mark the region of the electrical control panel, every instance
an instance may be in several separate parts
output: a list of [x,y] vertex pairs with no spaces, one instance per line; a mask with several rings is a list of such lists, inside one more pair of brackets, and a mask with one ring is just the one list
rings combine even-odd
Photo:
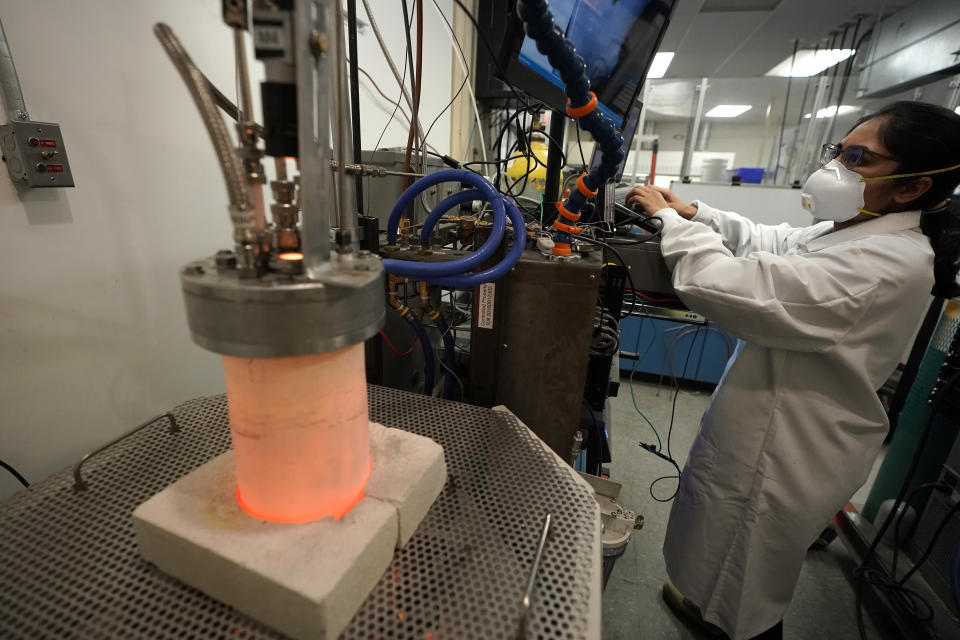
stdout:
[[52,123],[25,121],[12,121],[5,125],[0,125],[0,152],[11,178],[15,183],[34,188],[45,187],[73,187],[74,183],[59,125]]

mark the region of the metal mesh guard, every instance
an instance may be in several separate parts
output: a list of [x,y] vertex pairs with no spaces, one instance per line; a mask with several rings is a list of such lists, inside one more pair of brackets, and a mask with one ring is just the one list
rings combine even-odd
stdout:
[[[553,531],[544,553],[527,636],[544,640],[583,638],[587,636],[595,504],[593,497],[511,416],[478,407],[370,386],[370,419],[432,438],[444,447],[448,469],[448,482],[406,548],[396,551],[393,562],[341,637],[347,639],[516,638],[521,602],[545,512],[555,515]],[[224,395],[187,402],[173,410],[182,430],[172,434],[163,419],[104,451],[84,466],[88,490],[76,492],[68,469],[18,494],[3,505],[0,533],[0,639],[133,638],[283,638],[280,634],[166,575],[139,558],[130,516],[137,505],[231,446]]]

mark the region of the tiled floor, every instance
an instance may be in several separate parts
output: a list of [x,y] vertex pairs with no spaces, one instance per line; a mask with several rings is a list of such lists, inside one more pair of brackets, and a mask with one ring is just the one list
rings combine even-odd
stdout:
[[[624,485],[620,501],[625,507],[643,513],[646,526],[635,533],[624,555],[618,560],[604,594],[603,609],[603,640],[688,640],[702,637],[672,616],[659,595],[666,576],[661,551],[670,504],[654,502],[649,493],[650,481],[673,470],[669,465],[639,448],[637,442],[656,442],[652,431],[634,410],[628,381],[623,379],[618,398],[612,399],[612,447],[613,463],[609,465],[612,479]],[[791,606],[785,618],[785,637],[789,640],[853,640],[857,638],[853,588],[849,576],[854,562],[838,539],[825,551],[809,553]],[[695,435],[709,396],[707,392],[683,392],[678,397],[672,444],[673,454],[681,464]],[[672,388],[644,382],[634,382],[636,403],[665,438],[671,412]],[[867,617],[870,640],[886,640]],[[656,489],[658,495],[672,492],[673,480],[660,483]]]

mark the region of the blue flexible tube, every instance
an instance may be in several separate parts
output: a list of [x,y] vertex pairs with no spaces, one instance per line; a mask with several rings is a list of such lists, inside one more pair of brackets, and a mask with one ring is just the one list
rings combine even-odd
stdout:
[[[385,259],[383,264],[387,271],[395,275],[428,281],[439,276],[453,276],[470,270],[477,267],[492,256],[501,242],[506,225],[506,216],[494,218],[493,228],[488,240],[475,251],[464,257],[449,261],[431,263],[408,260]],[[479,190],[469,190],[454,194],[444,199],[429,215],[424,224],[421,243],[428,247],[430,234],[437,222],[451,207],[483,197]]]
[[[421,246],[426,247],[430,246],[430,238],[436,225],[447,212],[454,207],[462,203],[477,200],[481,200],[485,197],[482,192],[476,189],[461,191],[449,196],[439,203],[430,213],[424,222],[421,232]],[[491,237],[501,237],[504,228],[500,228],[499,232],[495,230]]]
[[485,178],[468,170],[441,170],[420,179],[401,195],[390,215],[387,226],[388,242],[396,242],[399,222],[403,211],[420,192],[442,182],[455,181],[475,186],[475,190],[455,194],[447,198],[430,213],[424,228],[427,240],[432,229],[441,216],[452,206],[468,199],[476,199],[473,195],[479,191],[479,197],[490,202],[493,208],[494,227],[488,241],[469,255],[452,261],[431,263],[406,260],[386,259],[382,263],[387,272],[398,276],[436,283],[443,277],[455,277],[478,266],[491,257],[500,243],[504,231],[507,214],[504,199]]
[[431,342],[425,330],[419,321],[415,318],[410,311],[403,316],[410,324],[416,334],[422,350],[424,358],[424,387],[423,394],[431,397],[434,385],[435,368],[434,355]]
[[454,375],[455,357],[454,340],[449,330],[449,327],[442,317],[438,317],[436,321],[437,327],[441,334],[444,346],[444,356],[443,360],[447,370],[444,374],[444,382],[442,396],[445,399],[452,399],[455,386]]
[[[523,218],[516,206],[508,200],[502,199],[505,204],[505,208],[514,228],[514,241],[509,252],[502,261],[492,267],[480,272],[450,276],[424,278],[424,280],[434,284],[452,287],[473,287],[496,280],[506,274],[519,260],[524,250],[526,239],[526,230]],[[387,262],[399,262],[406,263],[406,261],[392,261],[384,260],[384,268],[389,272],[393,273]]]
[[[587,105],[591,100],[589,79],[586,73],[586,65],[573,46],[556,26],[547,0],[519,0],[517,7],[518,13],[523,21],[526,33],[536,42],[537,49],[548,57],[550,63],[559,73],[564,83],[564,89],[572,108],[579,108]],[[598,110],[594,110],[578,119],[581,127],[593,135],[601,150],[601,161],[583,180],[588,190],[596,191],[614,175],[623,157],[623,137],[617,130],[615,124]],[[588,199],[576,188],[572,192],[563,206],[573,214],[578,214]],[[573,239],[570,234],[560,231],[555,234],[555,242],[569,242]]]
[[494,220],[498,217],[505,218],[505,212],[501,196],[484,177],[467,170],[446,169],[431,174],[416,181],[401,195],[390,214],[387,224],[387,237],[390,244],[395,243],[398,237],[398,228],[403,212],[420,193],[430,187],[443,182],[457,182],[467,184],[476,188],[483,194],[483,199],[489,201],[493,206]]

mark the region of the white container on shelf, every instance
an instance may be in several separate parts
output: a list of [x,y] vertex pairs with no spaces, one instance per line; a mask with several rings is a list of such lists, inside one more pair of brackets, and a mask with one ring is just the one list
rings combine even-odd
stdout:
[[727,173],[728,161],[724,158],[711,158],[703,160],[701,172],[701,182],[728,182]]

